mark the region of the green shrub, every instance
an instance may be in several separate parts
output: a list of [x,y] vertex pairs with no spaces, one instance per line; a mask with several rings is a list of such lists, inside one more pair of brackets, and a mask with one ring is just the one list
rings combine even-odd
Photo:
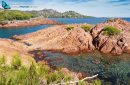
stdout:
[[78,85],[86,85],[86,82],[85,81],[82,81],[78,82]]
[[11,66],[16,69],[17,69],[21,66],[21,62],[20,55],[19,54],[15,54],[12,60]]
[[5,57],[4,56],[0,56],[0,65],[6,64],[5,63]]
[[121,32],[122,31],[117,28],[110,26],[105,26],[103,32],[104,30],[104,34],[109,36],[113,35],[117,35],[121,33]]
[[74,29],[74,26],[67,26],[65,29],[69,31],[69,30]]
[[2,66],[4,65],[1,65],[5,63],[5,57],[3,56],[0,57],[0,85],[38,85],[43,81],[45,80],[48,84],[55,83],[60,83],[63,79],[65,83],[66,82],[71,80],[71,78],[69,75],[65,75],[64,73],[59,70],[61,69],[57,70],[59,71],[50,69],[50,67],[44,63],[40,62],[36,63],[31,57],[30,60],[30,66],[28,67],[26,67],[22,65],[21,56],[19,54],[15,54],[17,55],[14,55],[12,59],[11,66],[6,65]]
[[101,81],[99,80],[94,80],[92,85],[101,85]]
[[92,26],[90,25],[83,25],[80,27],[86,31],[86,32],[90,31]]
[[65,75],[64,76],[63,72],[57,71],[53,72],[55,73],[51,73],[47,76],[47,80],[48,84],[53,83],[60,83],[62,79],[63,79]]

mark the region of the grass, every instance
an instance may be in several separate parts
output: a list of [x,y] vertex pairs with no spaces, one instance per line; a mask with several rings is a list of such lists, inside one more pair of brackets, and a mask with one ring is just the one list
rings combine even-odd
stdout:
[[[73,80],[72,76],[71,76],[68,74],[63,73],[61,69],[59,68],[55,70],[52,69],[47,65],[43,62],[40,62],[36,63],[33,58],[30,57],[29,61],[30,63],[31,64],[27,67],[22,65],[23,61],[22,63],[21,56],[18,54],[17,54],[13,56],[11,63],[11,65],[7,65],[6,62],[5,56],[0,56],[0,85],[44,85],[55,84],[63,82],[68,83],[68,82]],[[90,83],[89,83],[82,81],[84,82],[79,82],[78,85],[90,85],[90,84]],[[94,82],[96,83],[91,83],[91,84],[91,85],[99,85],[101,84],[97,82],[98,83]]]
[[118,29],[118,28],[110,26],[105,26],[104,29],[104,34],[108,36],[115,35],[119,35],[121,32],[122,31]]
[[85,30],[87,32],[91,30],[92,26],[90,25],[82,25],[81,28]]
[[33,61],[29,61],[31,62],[31,65],[28,67],[23,66],[21,60],[20,56],[19,55],[15,55],[15,57],[14,55],[11,63],[11,66],[5,64],[5,56],[1,56],[0,59],[0,85],[39,85],[41,82],[46,81],[47,84],[56,83],[60,83],[63,79],[66,83],[66,81],[70,81],[71,79],[70,75],[69,77],[67,76],[59,70],[58,71],[50,69],[47,65],[41,62],[37,63]]

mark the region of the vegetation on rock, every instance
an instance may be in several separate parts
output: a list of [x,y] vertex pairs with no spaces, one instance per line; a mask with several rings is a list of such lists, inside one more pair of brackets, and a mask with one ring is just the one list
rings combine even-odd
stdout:
[[74,29],[74,26],[67,26],[65,29],[69,31],[69,30]]
[[85,30],[87,32],[91,30],[92,26],[90,25],[82,25],[81,28]]
[[20,11],[16,10],[2,10],[0,13],[0,21],[6,21],[19,20],[24,20],[32,18],[34,16],[32,14]]
[[122,31],[117,28],[110,26],[105,26],[103,30],[105,35],[109,36],[114,35],[119,35],[121,32]]

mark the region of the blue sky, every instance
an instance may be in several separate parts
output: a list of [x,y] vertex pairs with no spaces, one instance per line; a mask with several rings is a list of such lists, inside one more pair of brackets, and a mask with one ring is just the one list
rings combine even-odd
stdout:
[[[50,9],[54,9],[60,11],[58,12],[63,12],[69,10],[73,10],[80,13],[91,16],[102,17],[130,17],[130,0],[3,0],[6,1],[14,8],[11,9],[26,10],[40,10],[45,8]],[[21,5],[19,6],[28,5],[32,7],[27,8],[23,8],[15,6],[16,5]],[[0,0],[1,2],[2,0]]]

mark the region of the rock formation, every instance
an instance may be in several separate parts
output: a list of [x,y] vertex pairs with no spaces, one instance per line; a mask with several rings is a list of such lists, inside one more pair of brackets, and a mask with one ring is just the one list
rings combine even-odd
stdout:
[[0,39],[0,56],[4,56],[6,58],[7,64],[10,64],[13,56],[17,55],[18,54],[22,57],[22,61],[25,62],[22,64],[27,64],[28,62],[27,58],[28,60],[28,56],[29,56],[31,55],[27,53],[26,48],[22,43],[16,42],[9,39]]
[[[65,29],[67,25],[63,25],[51,27],[46,29],[40,30],[36,32],[32,33],[13,37],[14,38],[19,42],[23,43],[28,47],[28,51],[37,50],[50,50],[54,51],[63,52],[69,54],[73,54],[83,52],[89,52],[95,49],[95,48],[104,53],[120,54],[123,53],[130,53],[130,23],[126,21],[119,19],[113,19],[102,23],[98,24],[92,28],[90,32],[85,32],[81,27],[82,24],[78,25],[79,24],[70,25],[75,27],[73,28],[75,29],[67,30]],[[110,36],[104,35],[103,30],[105,26],[112,26],[122,31],[119,35],[114,35]]]
[[[120,54],[123,52],[125,52],[130,53],[130,23],[120,19],[112,19],[114,20],[109,20],[103,23],[101,23],[97,25],[93,28],[92,27],[91,34],[93,38],[93,43],[97,49],[104,53],[107,53]],[[112,26],[117,28],[123,31],[122,32],[122,33],[118,35],[111,36],[107,36],[103,34],[103,31],[102,31],[105,26]]]
[[0,28],[11,28],[22,27],[31,26],[42,25],[46,24],[51,25],[60,25],[61,23],[51,20],[47,19],[34,18],[29,20],[24,20],[20,21],[22,20],[18,21],[19,20],[15,21],[1,22],[0,23]]
[[[82,29],[79,27],[76,28],[69,31],[68,31],[64,28],[67,26],[63,25],[61,26],[57,26],[41,30],[38,31],[30,34],[18,36],[15,36],[15,39],[19,40],[21,42],[30,44],[32,46],[29,46],[30,50],[35,50],[33,49],[42,50],[52,50],[66,53],[70,54],[74,53],[87,52],[94,50],[94,47],[92,43],[92,38],[90,34],[86,32]],[[77,26],[79,25],[74,25]]]

